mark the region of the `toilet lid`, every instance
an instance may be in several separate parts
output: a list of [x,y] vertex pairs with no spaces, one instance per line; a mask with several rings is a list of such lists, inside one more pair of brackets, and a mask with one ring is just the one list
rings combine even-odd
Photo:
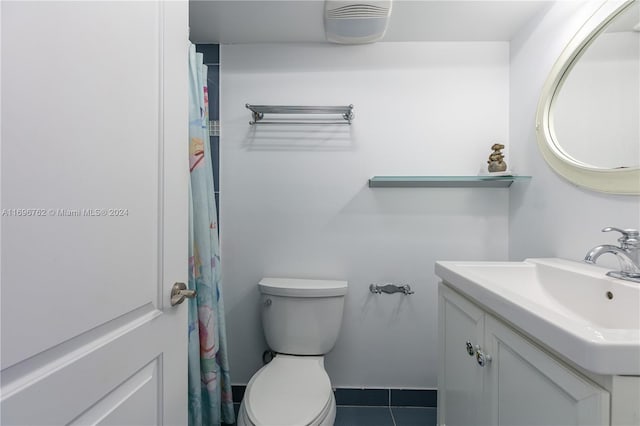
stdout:
[[322,413],[332,397],[332,390],[330,381],[323,364],[323,357],[317,357],[277,355],[273,360],[254,375],[247,387],[245,395],[245,405],[247,413],[252,423],[258,425],[299,426],[312,424]]

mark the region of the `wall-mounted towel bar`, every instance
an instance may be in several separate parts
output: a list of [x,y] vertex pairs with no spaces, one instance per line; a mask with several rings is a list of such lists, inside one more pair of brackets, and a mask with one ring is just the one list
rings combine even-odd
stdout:
[[408,295],[415,293],[408,284],[404,285],[398,285],[390,284],[382,285],[371,284],[369,287],[370,292],[376,294],[387,293],[385,294],[402,293]]
[[[353,110],[353,105],[343,106],[296,106],[274,105],[257,105],[245,104],[246,108],[252,111],[252,120],[248,123],[252,125],[257,124],[350,124],[354,117]],[[288,116],[283,119],[275,118],[276,119],[265,120],[265,114],[279,114]],[[326,118],[327,115],[337,115],[342,118]]]

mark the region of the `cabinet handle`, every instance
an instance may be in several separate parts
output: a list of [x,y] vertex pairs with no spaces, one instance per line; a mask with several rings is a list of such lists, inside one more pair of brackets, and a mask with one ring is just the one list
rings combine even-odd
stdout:
[[466,341],[466,350],[469,356],[473,356],[475,355],[475,351],[471,342],[470,341]]
[[479,346],[476,346],[477,351],[476,352],[476,358],[477,362],[481,367],[485,367],[485,365],[491,362],[493,358],[489,355],[484,353]]

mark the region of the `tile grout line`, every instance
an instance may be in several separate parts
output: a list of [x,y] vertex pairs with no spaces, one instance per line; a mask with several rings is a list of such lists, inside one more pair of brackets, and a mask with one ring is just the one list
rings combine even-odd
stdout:
[[388,389],[388,407],[391,417],[393,425],[393,426],[397,426],[392,409],[391,405],[392,401],[392,393],[391,389]]
[[392,411],[391,406],[389,406],[389,409],[391,416],[393,424],[393,426],[397,426],[393,412],[393,409]]
[[337,404],[336,407],[342,407],[361,408],[390,408],[389,406],[379,405],[355,405],[341,404]]

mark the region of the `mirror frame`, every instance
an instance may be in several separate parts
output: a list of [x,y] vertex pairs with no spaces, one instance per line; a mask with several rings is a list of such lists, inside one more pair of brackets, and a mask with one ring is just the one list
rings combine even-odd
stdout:
[[562,86],[565,79],[584,52],[594,41],[607,25],[635,1],[633,0],[608,0],[603,3],[578,31],[575,36],[571,39],[553,66],[543,88],[538,105],[536,117],[536,129],[538,146],[544,158],[554,171],[571,182],[579,186],[601,192],[617,194],[640,195],[640,166],[618,169],[610,169],[600,168],[578,161],[566,153],[558,143],[553,127],[553,101]]

